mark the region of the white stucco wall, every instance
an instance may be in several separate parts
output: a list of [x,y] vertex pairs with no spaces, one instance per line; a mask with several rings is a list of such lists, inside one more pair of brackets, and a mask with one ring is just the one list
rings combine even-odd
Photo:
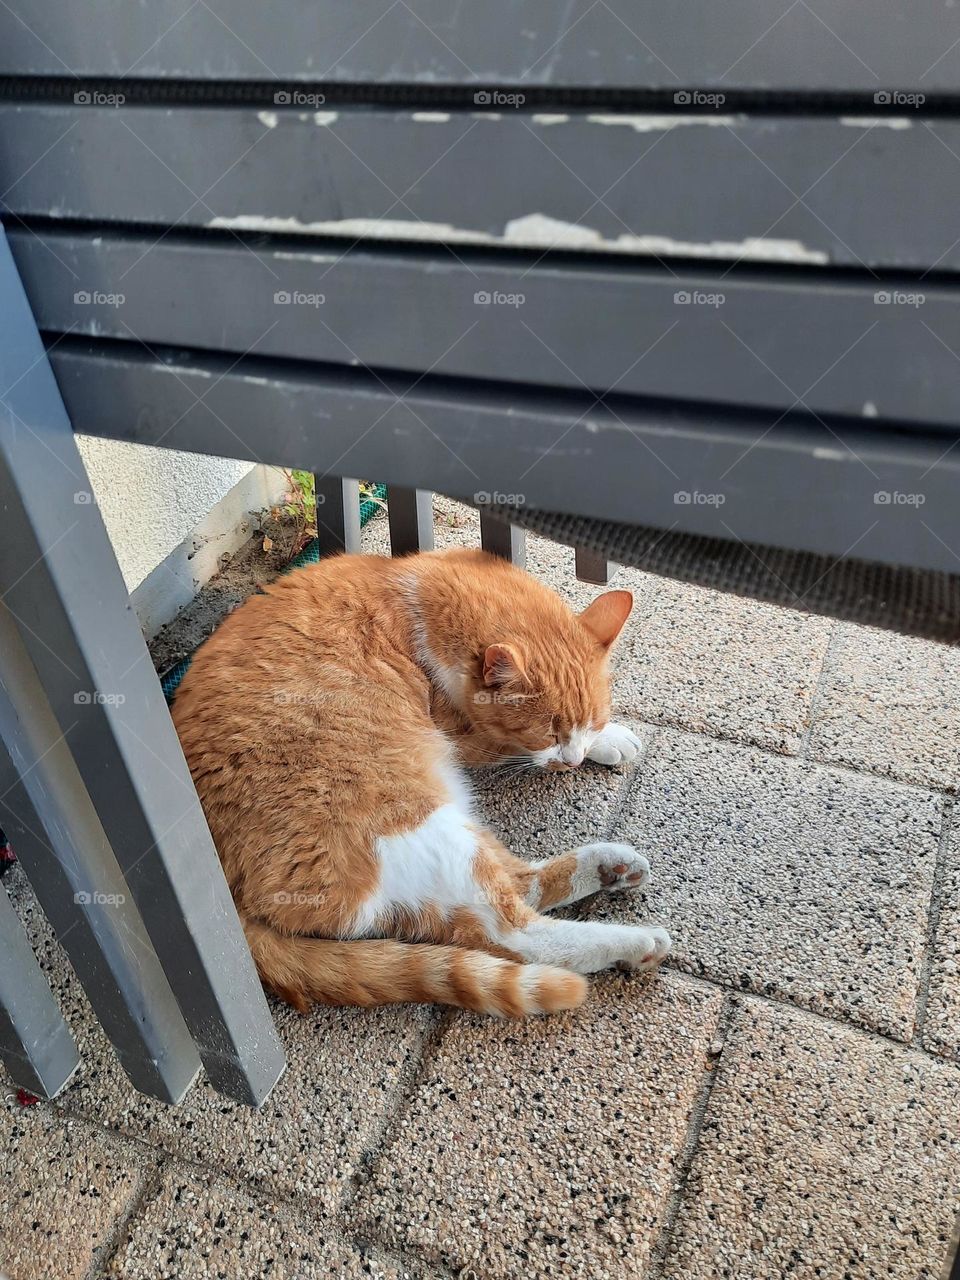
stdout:
[[255,530],[255,514],[277,502],[286,487],[286,475],[276,468],[77,435],[77,443],[135,610],[148,639],[177,614],[217,571],[222,556],[232,554]]

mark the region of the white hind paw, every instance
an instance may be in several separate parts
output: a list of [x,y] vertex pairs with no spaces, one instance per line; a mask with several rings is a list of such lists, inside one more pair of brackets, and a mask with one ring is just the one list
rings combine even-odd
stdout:
[[582,896],[602,890],[609,892],[644,888],[650,879],[650,865],[648,859],[629,844],[609,842],[597,842],[576,849],[577,861],[576,877],[582,887]]
[[624,725],[610,722],[601,730],[587,753],[587,759],[604,765],[614,766],[624,763],[632,763],[637,759],[642,748],[641,741],[635,733]]
[[648,971],[657,967],[668,953],[671,947],[671,938],[664,928],[657,926],[643,926],[631,931],[636,935],[625,955],[616,964],[617,968],[629,971]]

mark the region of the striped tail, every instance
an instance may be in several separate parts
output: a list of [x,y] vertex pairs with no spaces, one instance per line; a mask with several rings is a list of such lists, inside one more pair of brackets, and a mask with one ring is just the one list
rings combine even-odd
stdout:
[[392,940],[335,941],[281,933],[259,922],[243,920],[245,934],[263,983],[303,1014],[314,1004],[372,1006],[406,1002],[446,1004],[478,1012],[510,1017],[556,1012],[580,1006],[586,996],[586,979],[570,971],[546,965],[527,965],[454,946],[404,943]]

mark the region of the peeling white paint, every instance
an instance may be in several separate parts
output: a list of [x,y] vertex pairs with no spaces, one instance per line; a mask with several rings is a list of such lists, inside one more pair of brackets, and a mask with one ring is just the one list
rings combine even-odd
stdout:
[[913,125],[912,120],[906,117],[866,117],[846,116],[840,118],[839,123],[846,127],[865,128],[884,127],[896,130],[910,129]]
[[533,123],[547,126],[566,123],[570,120],[569,115],[563,114],[535,113],[532,117]]
[[640,133],[665,131],[681,126],[735,126],[743,122],[744,117],[735,115],[708,115],[704,114],[666,115],[641,114],[635,115],[611,114],[592,114],[587,116],[588,122],[608,126],[627,126]]
[[269,385],[269,381],[267,378],[250,375],[242,375],[242,381],[251,385],[264,386]]
[[813,450],[812,456],[816,459],[820,460],[839,461],[849,461],[853,455],[847,451],[826,447],[818,447]]
[[278,123],[278,113],[271,111],[259,111],[257,115],[258,120],[267,127],[272,129],[276,127]]
[[207,223],[210,228],[288,234],[331,234],[373,239],[394,239],[472,244],[505,244],[534,248],[584,249],[644,255],[716,258],[788,263],[823,264],[830,260],[825,252],[808,248],[796,240],[749,237],[741,241],[688,242],[661,235],[640,235],[622,234],[614,239],[604,239],[598,230],[535,213],[509,221],[500,236],[440,223],[398,219],[355,218],[309,222],[276,216],[246,215],[214,218]]
[[337,121],[339,113],[330,111],[317,111],[312,114],[313,123],[318,126],[328,126]]
[[879,416],[877,407],[875,403],[871,401],[868,401],[864,403],[862,410],[862,416],[870,418],[875,418]]
[[431,123],[444,123],[449,122],[451,118],[450,113],[446,112],[430,112],[422,111],[412,113],[412,121]]

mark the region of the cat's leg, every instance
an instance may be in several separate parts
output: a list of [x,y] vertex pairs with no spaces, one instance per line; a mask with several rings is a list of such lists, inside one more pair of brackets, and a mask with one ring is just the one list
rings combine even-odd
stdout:
[[599,842],[586,845],[554,857],[531,864],[521,863],[517,870],[518,880],[526,902],[539,911],[547,911],[568,905],[600,891],[611,892],[644,888],[650,879],[650,866],[646,857],[627,843]]
[[586,754],[586,758],[594,762],[610,766],[634,762],[638,757],[643,746],[637,735],[625,725],[610,721],[597,735]]

